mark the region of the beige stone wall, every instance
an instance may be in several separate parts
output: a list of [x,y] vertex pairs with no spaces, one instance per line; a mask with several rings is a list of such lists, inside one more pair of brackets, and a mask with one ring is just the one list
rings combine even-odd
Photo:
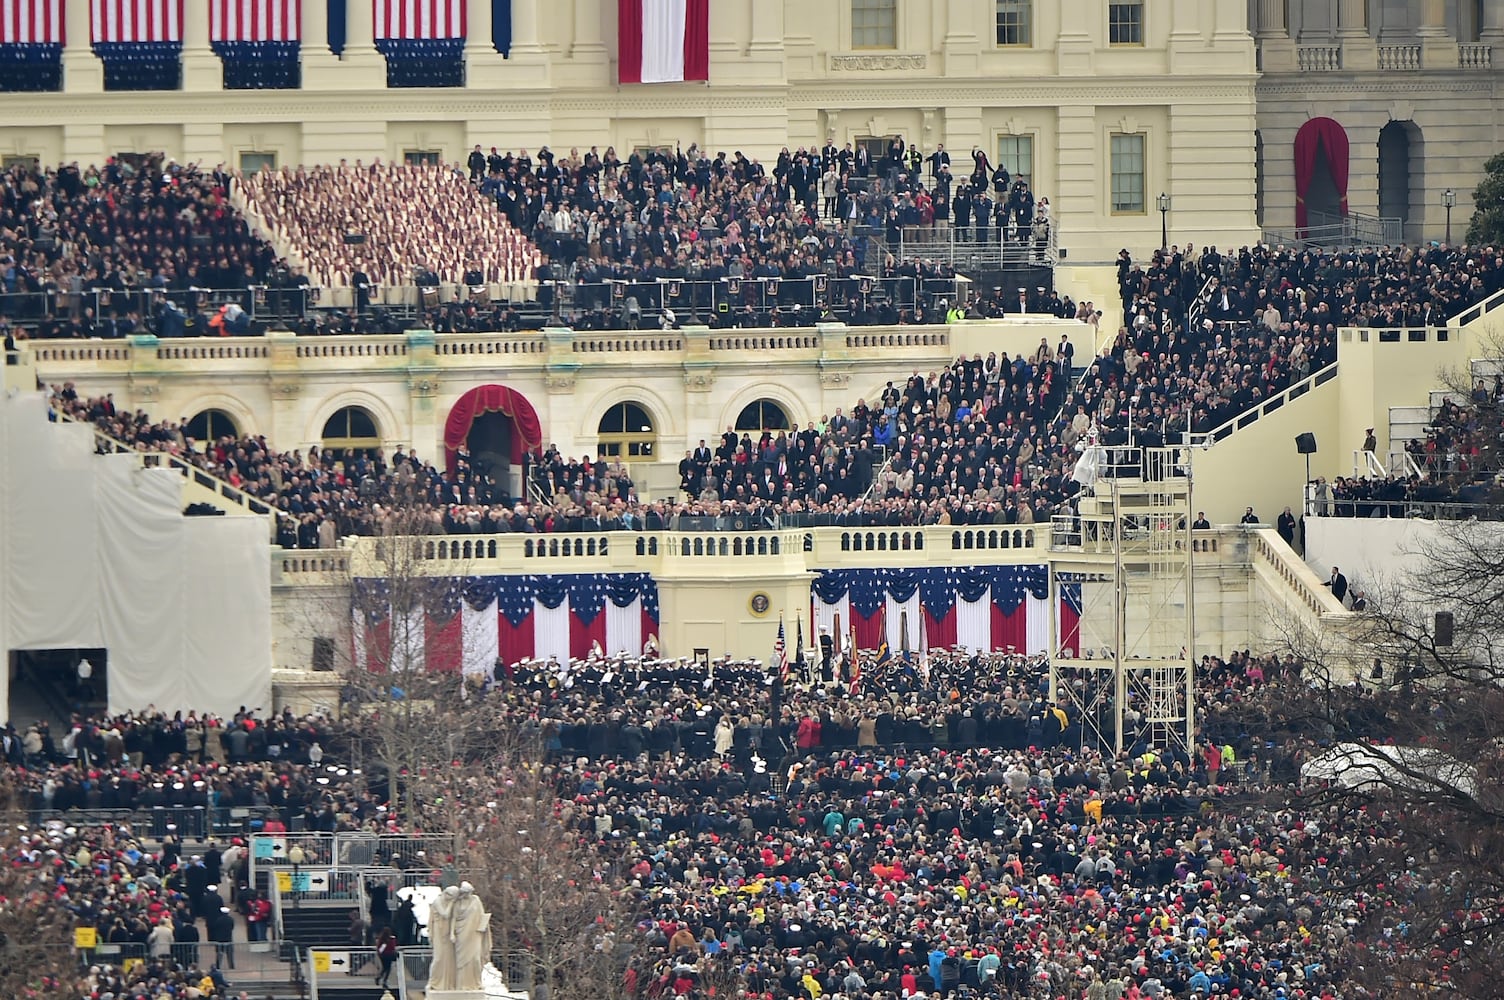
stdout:
[[875,403],[885,383],[944,368],[963,353],[1031,353],[1043,338],[1056,345],[1062,333],[1081,338],[1087,328],[1073,320],[1033,317],[940,326],[848,328],[840,323],[790,330],[681,330],[577,334],[567,329],[513,333],[300,338],[275,332],[262,338],[53,342],[36,341],[28,348],[46,382],[73,381],[84,395],[112,393],[121,408],[141,408],[164,419],[189,418],[208,408],[227,412],[242,433],[264,435],[281,451],[317,445],[328,418],[346,405],[368,410],[387,449],[417,448],[420,457],[439,457],[443,423],[458,398],[478,385],[500,383],[523,393],[538,412],[546,444],[557,444],[565,454],[595,453],[600,418],[611,405],[633,401],[649,415],[656,430],[659,461],[670,468],[702,438],[713,441],[749,403],[762,399],[775,401],[798,427],[865,399]]

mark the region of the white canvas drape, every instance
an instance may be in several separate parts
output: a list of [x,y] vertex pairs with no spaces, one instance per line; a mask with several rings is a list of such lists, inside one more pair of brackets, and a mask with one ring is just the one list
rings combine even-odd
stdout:
[[[171,470],[142,468],[136,455],[95,456],[88,426],[48,422],[45,398],[40,393],[19,393],[0,400],[0,563],[6,568],[0,614],[0,649],[106,649],[105,684],[112,713],[155,707],[168,712],[193,709],[229,716],[241,707],[270,709],[271,639],[270,594],[266,573],[268,524],[259,517],[184,518],[183,478]],[[8,714],[8,690],[0,684],[0,718]]]
[[640,655],[643,647],[641,597],[636,598],[625,607],[619,607],[607,597],[603,612],[606,616],[606,653],[611,656],[622,652],[634,657]]
[[906,644],[908,649],[917,651],[919,647],[919,619],[921,608],[918,588],[907,602],[898,602],[889,593],[885,598],[885,631],[890,649],[896,657]]
[[681,82],[684,78],[685,29],[687,14],[687,0],[642,0],[642,51],[641,83]]
[[991,593],[989,587],[976,602],[963,601],[958,595],[956,606],[957,644],[970,651],[986,651],[991,649]]
[[486,607],[475,611],[467,602],[461,601],[462,672],[466,674],[490,673],[499,654],[498,603],[494,598]]
[[534,651],[536,658],[545,659],[553,655],[562,664],[568,664],[570,657],[570,618],[569,601],[567,597],[555,608],[550,610],[539,603],[534,604]]
[[1047,652],[1050,644],[1049,631],[1049,605],[1048,598],[1037,598],[1030,594],[1025,597],[1026,629],[1026,652],[1031,655]]

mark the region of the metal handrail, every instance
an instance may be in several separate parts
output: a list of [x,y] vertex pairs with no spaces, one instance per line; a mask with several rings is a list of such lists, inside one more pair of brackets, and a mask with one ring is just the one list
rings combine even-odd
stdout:
[[1387,477],[1390,472],[1374,451],[1361,449],[1355,449],[1353,462],[1354,476],[1368,476]]
[[1209,301],[1215,285],[1220,282],[1220,275],[1209,275],[1196,295],[1187,310],[1186,328],[1188,332],[1196,329]]
[[1007,228],[999,230],[997,241],[968,240],[956,238],[965,231],[949,226],[942,230],[916,226],[903,227],[895,254],[899,260],[918,259],[940,260],[955,265],[958,260],[970,265],[981,264],[1055,266],[1058,262],[1058,227],[1052,218],[1047,224],[1047,238],[1042,245],[1032,236],[1032,229],[1027,238],[1014,241],[1006,239]]
[[1262,416],[1275,410],[1336,377],[1339,364],[1334,361],[1277,394],[1267,398],[1258,405],[1242,412],[1210,431],[1202,433],[1187,433],[1186,442],[1196,447],[1208,447],[1256,421]]

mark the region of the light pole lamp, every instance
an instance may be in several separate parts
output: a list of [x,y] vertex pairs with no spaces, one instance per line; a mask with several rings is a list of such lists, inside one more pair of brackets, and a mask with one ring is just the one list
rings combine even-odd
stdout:
[[1161,215],[1162,227],[1162,233],[1161,246],[1162,250],[1166,250],[1168,246],[1167,215],[1171,206],[1171,198],[1167,193],[1161,192],[1157,198],[1157,206]]
[[1452,241],[1451,217],[1453,208],[1456,204],[1457,199],[1456,190],[1447,187],[1441,194],[1441,198],[1446,214],[1446,223],[1445,242],[1450,245]]

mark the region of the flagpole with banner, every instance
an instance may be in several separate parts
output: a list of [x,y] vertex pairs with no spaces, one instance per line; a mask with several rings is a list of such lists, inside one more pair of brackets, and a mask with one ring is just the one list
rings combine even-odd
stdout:
[[780,612],[779,626],[771,664],[772,670],[768,682],[771,686],[771,700],[770,713],[775,751],[781,760],[785,749],[781,741],[783,688],[788,667],[787,660],[783,616]]
[[801,672],[801,679],[808,684],[802,627],[802,616],[796,620],[796,651],[794,662],[799,668]]
[[856,623],[856,616],[853,612],[849,617],[849,642],[847,647],[846,664],[846,679],[852,691],[857,690],[860,676],[859,652]]
[[929,647],[927,635],[926,616],[925,612],[921,611],[919,623],[919,652],[917,666],[921,682],[927,689],[930,685],[931,673],[929,655]]

